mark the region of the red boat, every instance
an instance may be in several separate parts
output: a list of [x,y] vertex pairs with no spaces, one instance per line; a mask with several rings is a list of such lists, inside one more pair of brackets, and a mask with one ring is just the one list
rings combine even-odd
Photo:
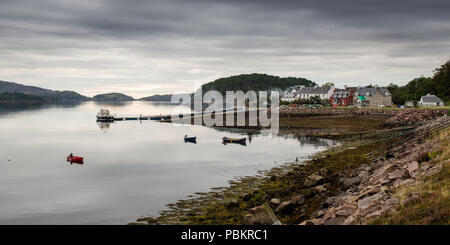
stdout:
[[74,156],[68,156],[67,158],[67,162],[70,162],[71,164],[73,163],[82,164],[84,163],[83,158],[84,157]]

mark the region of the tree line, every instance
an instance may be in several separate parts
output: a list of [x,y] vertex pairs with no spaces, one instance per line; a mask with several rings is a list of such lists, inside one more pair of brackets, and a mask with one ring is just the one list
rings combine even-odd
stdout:
[[435,95],[447,103],[450,103],[450,60],[444,64],[440,67],[434,70],[434,75],[431,77],[422,77],[414,79],[404,86],[399,86],[392,83],[387,87],[392,95],[392,100],[394,104],[405,104],[405,102],[411,100],[418,101],[423,96],[427,94],[431,94]]

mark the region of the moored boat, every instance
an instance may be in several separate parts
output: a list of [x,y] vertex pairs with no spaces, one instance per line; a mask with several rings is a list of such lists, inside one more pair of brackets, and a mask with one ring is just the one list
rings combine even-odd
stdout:
[[222,139],[223,143],[234,143],[245,144],[246,142],[246,138],[233,138],[223,137]]
[[198,137],[188,137],[186,134],[184,137],[184,141],[187,142],[196,143],[196,138]]
[[109,110],[105,109],[99,109],[101,110],[97,113],[96,117],[97,115],[97,121],[114,121],[114,116],[110,114]]
[[83,157],[75,156],[74,157],[71,153],[71,155],[67,156],[67,162],[70,162],[71,164],[73,163],[82,164],[84,163],[84,159]]

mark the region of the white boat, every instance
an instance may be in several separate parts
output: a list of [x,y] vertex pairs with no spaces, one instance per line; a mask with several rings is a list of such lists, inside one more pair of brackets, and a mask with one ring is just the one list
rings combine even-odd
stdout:
[[105,109],[100,109],[100,110],[97,114],[97,120],[100,121],[112,121],[114,120],[114,116],[110,114],[109,110]]

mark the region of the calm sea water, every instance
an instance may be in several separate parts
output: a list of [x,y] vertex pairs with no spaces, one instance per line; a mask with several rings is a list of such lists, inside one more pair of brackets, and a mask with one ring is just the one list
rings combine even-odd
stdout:
[[[241,176],[254,175],[259,170],[269,169],[287,161],[292,161],[297,157],[302,158],[328,147],[332,142],[319,139],[296,139],[287,137],[252,135],[251,140],[246,146],[232,144],[222,145],[220,139],[225,136],[234,137],[250,137],[243,131],[236,130],[226,131],[200,126],[167,124],[153,121],[136,121],[118,122],[108,125],[98,125],[94,117],[100,108],[107,108],[118,115],[151,115],[178,112],[189,112],[190,108],[150,102],[132,102],[120,104],[101,104],[93,102],[86,102],[78,105],[57,105],[33,108],[20,108],[0,109],[0,224],[125,224],[143,216],[156,215],[169,203],[174,202],[196,192],[207,191],[212,187],[227,185],[227,181]],[[85,158],[84,165],[70,164],[65,161],[66,156],[72,152]],[[183,138],[185,134],[199,137],[197,144],[184,143]]]

